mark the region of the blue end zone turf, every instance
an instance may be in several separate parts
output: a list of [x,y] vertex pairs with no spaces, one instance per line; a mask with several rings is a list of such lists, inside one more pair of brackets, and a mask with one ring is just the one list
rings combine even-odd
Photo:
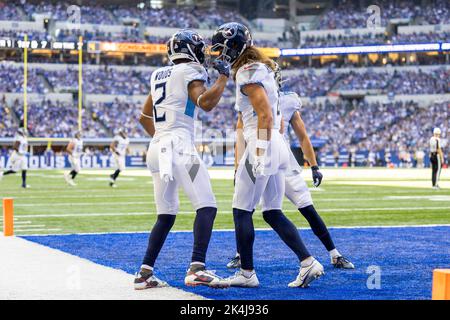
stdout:
[[[217,290],[204,287],[188,288],[183,285],[184,275],[190,259],[193,237],[191,232],[170,233],[156,265],[157,274],[172,285],[212,299],[388,299],[431,299],[432,269],[437,268],[448,268],[450,260],[450,227],[436,227],[333,229],[331,231],[339,250],[356,264],[356,270],[336,270],[329,264],[329,256],[317,238],[308,230],[301,230],[301,234],[312,253],[324,264],[326,275],[306,289],[290,289],[286,285],[297,276],[298,261],[273,231],[258,231],[256,235],[255,248],[255,263],[261,284],[260,288],[254,289],[233,288],[225,290]],[[147,245],[148,234],[106,234],[102,235],[25,236],[26,239],[79,256],[100,264],[123,270],[131,274],[138,270]],[[217,270],[219,275],[227,276],[232,273],[226,269],[225,264],[234,254],[234,233],[216,231],[213,235],[208,257],[208,268]],[[369,266],[378,266],[381,271],[381,289],[369,290],[366,284],[369,276],[366,272]]]

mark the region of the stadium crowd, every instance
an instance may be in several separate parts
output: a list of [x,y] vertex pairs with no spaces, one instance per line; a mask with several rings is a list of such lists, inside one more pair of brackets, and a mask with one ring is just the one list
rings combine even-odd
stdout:
[[[107,6],[103,5],[83,4],[80,8],[80,23],[108,25],[119,25],[126,21],[139,21],[147,26],[160,26],[178,28],[211,28],[230,20],[249,23],[238,12],[216,8],[205,9],[196,7],[178,7],[157,9],[149,7],[143,1],[142,4],[137,6],[125,5],[113,5]],[[73,4],[65,1],[59,1],[56,3],[51,3],[47,1],[42,1],[39,3],[32,3],[17,0],[7,1],[0,1],[0,20],[18,21],[27,20],[35,20],[37,15],[43,15],[51,18],[57,21],[72,21],[71,19],[77,17],[69,7]]]
[[404,34],[400,33],[396,35],[393,35],[392,40],[393,43],[425,43],[429,42],[448,41],[450,38],[450,32],[419,32],[417,33],[416,32],[409,34]]
[[[400,161],[400,166],[409,167],[415,166],[423,168],[425,155],[429,153],[429,139],[435,126],[439,127],[443,133],[443,148],[448,150],[448,135],[450,131],[449,112],[450,105],[448,101],[446,102],[436,102],[427,108],[419,109],[413,114],[401,121],[399,121],[381,131],[376,132],[355,146],[356,150],[367,151],[369,155],[368,159],[369,161],[368,165],[389,165],[389,160],[392,155],[396,155]],[[383,154],[386,155],[376,162],[376,157]]]
[[[32,101],[28,104],[28,130],[30,135],[37,137],[71,137],[78,126],[78,108],[76,103],[70,103],[43,99]],[[90,114],[90,110],[84,110],[82,117],[82,121],[84,128],[84,135],[91,137],[103,137],[107,136],[107,131],[96,119],[94,115]],[[23,103],[16,99],[11,107],[18,119],[23,119]]]
[[400,72],[396,70],[393,72],[376,72],[369,69],[365,72],[359,73],[352,71],[341,78],[334,89],[338,90],[379,90],[383,93],[408,94],[437,94],[450,93],[450,85],[448,81],[450,74],[450,69],[445,69],[430,71],[422,71],[419,67],[417,70],[411,71],[404,70]]
[[[410,20],[412,24],[448,24],[450,21],[450,5],[448,1],[444,0],[428,1],[423,5],[418,1],[411,3],[411,1],[401,1],[378,0],[372,4],[379,6],[381,19],[381,26],[386,26],[388,21],[394,19],[405,19]],[[338,29],[361,28],[366,28],[368,19],[372,13],[367,13],[367,6],[362,6],[360,1],[350,0],[343,0],[341,1],[335,1],[336,5],[330,8],[325,14],[321,16],[315,29]]]
[[300,73],[297,75],[291,75],[285,79],[284,86],[285,90],[290,91],[296,92],[299,96],[304,97],[325,96],[330,90],[334,85],[340,76],[331,68],[323,73],[317,73],[313,70],[310,70],[304,73]]
[[91,103],[89,107],[92,111],[92,115],[102,123],[104,127],[108,128],[110,132],[114,132],[119,128],[125,128],[130,138],[137,138],[146,136],[142,127],[137,122],[141,111],[142,105],[137,103],[133,103],[125,100],[116,99],[110,103]]
[[9,108],[6,102],[6,98],[7,97],[3,96],[0,101],[0,138],[1,136],[5,137],[9,137],[14,136],[15,133],[18,128],[17,121],[15,121],[13,117],[14,117],[13,111]]
[[[7,64],[0,63],[0,93],[18,93],[23,92],[23,88],[24,72],[23,68],[12,67]],[[48,88],[46,88],[45,84],[36,70],[28,70],[28,74],[27,91],[30,93],[37,93],[41,94],[48,93]]]

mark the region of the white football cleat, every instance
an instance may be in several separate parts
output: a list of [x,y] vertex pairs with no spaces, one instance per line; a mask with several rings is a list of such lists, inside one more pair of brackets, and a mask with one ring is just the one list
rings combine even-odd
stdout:
[[324,269],[322,265],[316,260],[314,258],[314,260],[309,266],[301,267],[298,275],[295,281],[291,282],[288,286],[292,288],[299,287],[305,288],[308,287],[311,282],[317,279],[321,276],[324,275]]
[[236,255],[235,257],[230,259],[230,260],[227,264],[227,268],[232,269],[237,269],[241,267],[240,255]]
[[137,290],[141,290],[153,288],[167,287],[169,286],[167,282],[163,281],[156,277],[153,273],[153,271],[141,268],[141,269],[137,274],[136,272],[134,283],[134,289]]
[[215,274],[215,272],[210,270],[206,270],[205,265],[198,265],[196,264],[191,266],[187,272],[185,279],[185,285],[194,287],[197,286],[202,285],[214,288],[229,288],[229,283],[222,278]]
[[3,171],[0,171],[0,182],[3,178],[3,174],[4,175]]
[[343,256],[336,256],[331,259],[331,263],[335,268],[344,269],[354,269],[355,267],[353,263]]
[[64,178],[67,184],[71,186],[76,186],[76,184],[70,176],[70,174],[69,173],[65,173],[64,176]]
[[235,287],[239,287],[254,288],[259,286],[259,281],[258,279],[255,271],[252,272],[249,276],[245,276],[242,270],[239,270],[232,276],[226,279],[225,279],[229,284],[229,286]]

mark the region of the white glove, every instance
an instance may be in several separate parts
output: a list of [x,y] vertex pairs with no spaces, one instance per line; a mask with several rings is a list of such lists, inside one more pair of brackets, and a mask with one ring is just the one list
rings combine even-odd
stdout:
[[252,169],[253,173],[255,177],[262,176],[264,176],[265,160],[265,156],[263,155],[259,156],[257,156],[255,157]]

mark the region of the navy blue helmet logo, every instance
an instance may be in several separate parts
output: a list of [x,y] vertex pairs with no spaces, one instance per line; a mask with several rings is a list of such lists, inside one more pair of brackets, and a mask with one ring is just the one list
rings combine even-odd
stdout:
[[222,32],[223,37],[227,39],[231,39],[235,37],[237,33],[237,29],[232,26],[228,27],[226,27]]
[[192,33],[192,40],[197,43],[199,43],[203,41],[203,38],[198,34],[194,33],[193,35]]

